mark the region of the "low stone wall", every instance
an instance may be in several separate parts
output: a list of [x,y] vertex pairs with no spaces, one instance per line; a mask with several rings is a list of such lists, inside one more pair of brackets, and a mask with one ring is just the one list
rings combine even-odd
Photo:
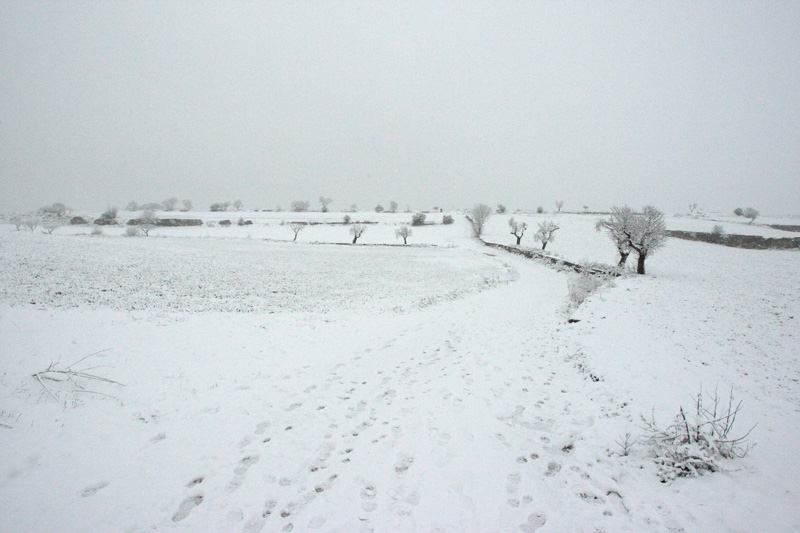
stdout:
[[770,238],[758,236],[746,235],[730,235],[724,234],[720,235],[711,233],[668,230],[667,236],[687,240],[697,241],[740,248],[751,249],[800,249],[800,237],[788,238]]
[[603,269],[581,265],[548,255],[542,251],[481,241],[487,246],[502,249],[512,253],[543,262],[560,270],[571,270],[578,273],[585,273],[593,275],[617,277],[622,274],[621,270],[610,267],[607,269]]
[[[156,220],[156,226],[163,227],[170,227],[201,226],[203,225],[203,221],[199,219],[186,219],[164,218],[160,218]],[[131,219],[126,224],[134,226],[142,224],[140,219]]]

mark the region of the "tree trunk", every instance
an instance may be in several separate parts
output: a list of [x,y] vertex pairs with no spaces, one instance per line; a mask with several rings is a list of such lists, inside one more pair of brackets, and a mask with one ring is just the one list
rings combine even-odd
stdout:
[[352,244],[356,244],[358,237],[359,236],[354,236],[354,238],[352,242]]
[[407,243],[407,238],[405,237],[403,237],[404,241],[404,245],[408,244]]
[[620,252],[620,259],[618,265],[618,267],[622,268],[625,266],[627,259],[630,254],[630,252]]
[[296,241],[298,234],[299,233],[295,233],[294,236],[293,242],[297,242]]
[[639,274],[645,275],[645,266],[646,254],[644,253],[639,253],[638,257],[637,272]]
[[519,246],[521,242],[522,235],[515,235],[516,237],[516,242],[517,246]]
[[545,250],[547,245],[547,241],[542,241],[542,248],[543,252]]

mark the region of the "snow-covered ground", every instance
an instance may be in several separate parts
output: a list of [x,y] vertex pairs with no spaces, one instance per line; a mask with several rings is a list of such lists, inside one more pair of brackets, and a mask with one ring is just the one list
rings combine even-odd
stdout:
[[[91,238],[85,228],[61,228],[52,236],[0,227],[0,363],[0,531],[140,531],[158,529],[202,531],[800,531],[800,458],[793,446],[800,437],[800,327],[800,257],[796,252],[743,250],[673,239],[648,261],[649,275],[615,279],[573,312],[565,312],[568,275],[472,241],[462,215],[450,226],[414,227],[414,247],[340,246],[312,242],[348,242],[347,226],[310,226],[293,245],[291,231],[273,214],[245,228],[158,228],[147,238],[125,238],[120,227]],[[757,445],[744,459],[721,462],[726,471],[662,484],[643,444],[624,457],[617,442],[627,432],[641,434],[640,416],[653,414],[664,425],[702,388],[733,392],[744,403],[737,430],[757,424],[749,440]],[[522,244],[531,246],[537,220],[554,218],[562,228],[547,249],[572,260],[615,262],[614,248],[594,227],[595,216],[550,214],[522,217],[531,227]],[[360,244],[398,244],[393,231],[410,216],[392,213],[369,227]],[[58,361],[54,369],[83,370],[116,383],[78,376],[63,383],[31,376]],[[487,239],[510,244],[506,216],[494,216],[487,229]]]

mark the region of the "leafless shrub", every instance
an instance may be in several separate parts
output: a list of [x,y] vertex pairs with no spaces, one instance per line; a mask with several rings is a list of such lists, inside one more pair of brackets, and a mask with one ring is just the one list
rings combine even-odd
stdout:
[[603,279],[598,276],[585,273],[573,277],[568,280],[568,291],[570,303],[575,307],[580,306],[590,294],[597,290],[603,283]]
[[619,447],[619,451],[615,453],[618,455],[628,457],[636,444],[636,438],[629,432],[624,433],[626,434],[620,436],[615,442]]
[[127,226],[125,230],[125,236],[130,237],[135,237],[139,236],[143,233],[140,227],[138,226]]
[[704,397],[702,389],[696,398],[693,421],[688,418],[682,406],[671,425],[662,429],[657,425],[652,414],[650,419],[642,418],[647,435],[646,442],[650,447],[654,460],[659,467],[659,476],[664,483],[679,477],[694,477],[706,472],[716,472],[722,470],[719,459],[731,459],[745,457],[752,447],[747,440],[755,425],[739,436],[734,436],[734,428],[737,416],[741,410],[742,401],[735,401],[732,389],[727,399],[721,398],[716,391]]
[[712,229],[711,234],[715,241],[720,242],[725,239],[725,234],[724,227],[720,224],[715,224]]

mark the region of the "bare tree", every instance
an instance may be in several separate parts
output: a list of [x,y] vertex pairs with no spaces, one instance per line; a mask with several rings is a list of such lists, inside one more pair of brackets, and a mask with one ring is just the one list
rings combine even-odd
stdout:
[[178,202],[178,198],[172,197],[163,201],[162,204],[164,211],[173,211]]
[[183,211],[189,211],[193,208],[193,204],[191,200],[187,199],[183,199]]
[[319,196],[319,201],[322,207],[321,206],[321,211],[324,212],[328,212],[328,205],[332,203],[334,201],[330,198],[327,198],[323,196]]
[[237,200],[233,202],[234,209],[237,211],[240,211],[243,207],[243,202],[239,199],[237,199]]
[[291,210],[294,212],[304,212],[308,211],[310,205],[308,201],[293,201],[291,204]]
[[39,217],[31,215],[22,218],[21,225],[33,232],[40,223],[41,221]]
[[505,214],[507,210],[506,206],[505,206],[502,204],[498,204],[497,207],[496,212],[499,214]]
[[745,218],[749,218],[750,220],[749,224],[752,224],[755,219],[760,215],[759,211],[751,207],[750,207],[743,209],[742,214]]
[[641,214],[634,216],[632,220],[632,226],[623,230],[628,237],[629,245],[638,254],[637,271],[638,274],[645,274],[645,262],[647,257],[655,251],[664,246],[666,239],[666,228],[664,218],[664,214],[653,206],[645,206]]
[[689,204],[689,215],[692,216],[693,216],[698,207],[698,204],[696,203],[691,203],[693,204]]
[[391,201],[390,204],[390,209],[389,209],[391,213],[396,213],[398,208],[398,203],[395,201]]
[[516,244],[520,245],[522,237],[527,229],[527,224],[524,222],[518,222],[512,217],[508,222],[509,226],[511,229],[511,234],[516,237]]
[[139,220],[139,226],[142,232],[145,236],[149,236],[149,231],[155,228],[158,223],[158,219],[155,214],[153,210],[146,210],[141,213]]
[[294,242],[296,242],[298,235],[302,230],[306,228],[306,224],[296,223],[297,222],[289,224],[290,228],[294,233],[293,243]]
[[356,244],[359,237],[360,238],[366,229],[366,226],[362,224],[354,224],[350,229],[350,233],[354,236],[352,244]]
[[375,208],[375,212],[378,213],[380,213],[384,211],[384,207],[382,205],[378,204]]
[[484,231],[485,225],[492,213],[491,208],[485,204],[477,204],[469,211],[467,216],[471,223],[473,231],[473,235],[478,238],[480,238]]
[[561,210],[564,204],[565,203],[561,200],[557,201],[556,200],[555,204],[557,208],[557,211],[559,214]]
[[407,238],[412,235],[412,230],[406,225],[404,225],[400,227],[400,228],[396,230],[396,237],[399,237],[403,239],[405,245],[406,243],[407,245]]
[[23,224],[23,219],[21,215],[17,214],[16,214],[12,216],[9,220],[11,224],[15,225],[17,231],[21,231],[20,230]]
[[45,216],[64,217],[71,209],[65,206],[65,204],[57,202],[48,206],[44,206],[38,210],[38,215]]
[[620,256],[618,263],[618,267],[624,267],[631,250],[627,233],[625,232],[625,228],[630,228],[633,224],[632,220],[635,215],[632,209],[627,206],[620,207],[614,206],[611,209],[611,216],[607,219],[598,220],[595,227],[597,231],[603,230],[607,232],[609,237],[616,247]]
[[66,218],[59,216],[49,216],[45,217],[42,223],[42,226],[47,234],[52,234],[54,230],[66,224],[67,222]]
[[139,210],[139,206],[137,202],[135,201],[130,201],[127,205],[125,209],[125,210],[130,212],[137,211]]
[[535,241],[542,243],[542,250],[545,250],[548,243],[554,240],[554,232],[561,228],[555,224],[551,221],[547,221],[538,224],[538,230],[534,237]]
[[350,207],[350,211],[354,213],[357,212],[358,209],[357,204],[353,203]]
[[585,205],[583,206],[584,212],[588,212],[589,208],[587,205]]

